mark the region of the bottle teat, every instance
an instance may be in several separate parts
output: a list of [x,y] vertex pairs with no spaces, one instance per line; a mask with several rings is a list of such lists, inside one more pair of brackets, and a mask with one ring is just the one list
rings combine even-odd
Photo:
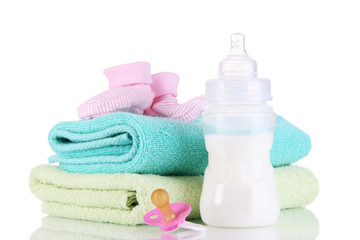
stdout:
[[223,59],[219,64],[218,79],[208,80],[206,84],[205,98],[208,103],[227,103],[231,104],[240,103],[245,103],[264,102],[272,100],[270,89],[270,80],[262,78],[257,78],[257,63],[246,53],[245,46],[244,34],[240,33],[231,34],[231,48],[227,58]]
[[245,39],[244,34],[240,33],[236,33],[231,35],[231,46],[230,51],[227,57],[220,62],[218,75],[219,79],[239,79],[257,78],[257,63],[252,58],[247,55],[245,48]]

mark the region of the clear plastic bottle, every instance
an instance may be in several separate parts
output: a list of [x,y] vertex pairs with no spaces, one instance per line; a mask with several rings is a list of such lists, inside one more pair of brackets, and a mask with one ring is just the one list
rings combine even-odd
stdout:
[[247,55],[244,46],[244,34],[238,33],[231,36],[231,49],[228,57],[220,62],[218,78],[207,81],[205,97],[209,104],[202,116],[206,147],[209,154],[209,164],[205,172],[204,181],[200,204],[200,211],[203,221],[209,225],[225,227],[253,227],[269,225],[275,223],[279,217],[280,207],[273,168],[270,162],[270,151],[272,146],[275,123],[275,114],[272,108],[266,102],[272,100],[269,79],[257,79],[257,63]]

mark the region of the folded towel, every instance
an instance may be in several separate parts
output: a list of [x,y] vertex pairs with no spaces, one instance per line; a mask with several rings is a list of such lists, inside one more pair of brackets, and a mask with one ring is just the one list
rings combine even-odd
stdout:
[[[49,144],[58,155],[49,158],[50,163],[59,162],[60,168],[68,172],[87,173],[113,173],[117,172],[148,173],[163,175],[199,175],[203,174],[207,165],[207,154],[201,124],[183,122],[170,119],[144,116],[126,113],[113,113],[94,119],[59,123],[52,129],[49,135]],[[271,161],[274,167],[294,163],[308,154],[311,146],[309,136],[305,133],[278,115],[276,122],[273,147],[271,151]]]
[[[203,176],[164,176],[141,174],[122,173],[110,174],[96,173],[98,174],[86,174],[70,173],[59,169],[58,167],[49,165],[43,165],[35,168],[31,171],[30,180],[30,187],[32,191],[40,200],[44,201],[43,206],[43,212],[55,216],[104,222],[118,223],[128,225],[143,224],[143,215],[150,210],[155,208],[151,201],[151,195],[154,190],[158,188],[166,189],[169,192],[170,202],[187,202],[193,207],[188,219],[200,217],[199,205],[201,192],[202,188]],[[283,167],[275,168],[275,172],[281,207],[282,209],[291,208],[302,207],[312,202],[318,193],[318,182],[312,173],[308,170],[299,166],[285,166]]]
[[[70,240],[111,240],[130,239],[134,240],[153,239],[161,239],[162,233],[157,226],[141,225],[143,226],[123,226],[107,223],[101,223],[47,216],[42,219],[42,226],[32,234],[30,240],[43,240],[47,239]],[[246,239],[258,237],[264,237],[264,229],[280,237],[271,239],[298,240],[313,240],[318,235],[319,229],[319,222],[313,213],[306,209],[300,208],[295,209],[282,210],[278,221],[272,226],[264,228],[239,229],[219,228],[214,228],[207,226],[206,236],[200,239],[214,239],[216,233],[222,239]],[[189,236],[189,230],[180,229],[171,233],[165,233],[175,237],[170,239],[184,239],[180,236]],[[231,236],[226,238],[219,234],[227,234]],[[198,224],[202,221],[195,220]],[[192,231],[193,235],[197,233]],[[242,238],[239,236],[247,236]],[[193,239],[198,239],[200,238],[190,238]]]
[[115,113],[89,120],[83,120],[71,122],[64,122],[56,125],[51,131],[49,135],[49,143],[58,156],[50,157],[49,162],[59,162],[61,169],[71,172],[88,173],[94,173],[98,172],[109,173],[121,172],[148,173],[164,175],[198,175],[203,174],[207,164],[207,154],[204,143],[202,130],[200,125],[186,123],[170,119],[166,119],[125,113]]
[[282,117],[276,114],[276,121],[273,141],[273,145],[271,150],[270,155],[271,162],[274,167],[281,166],[289,164],[294,163],[309,154],[311,147],[311,141],[309,136],[304,132],[292,124]]

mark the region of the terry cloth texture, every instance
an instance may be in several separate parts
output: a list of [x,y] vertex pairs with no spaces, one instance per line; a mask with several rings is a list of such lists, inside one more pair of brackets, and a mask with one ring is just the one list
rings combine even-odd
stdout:
[[207,164],[207,153],[205,147],[202,129],[200,125],[186,123],[170,119],[151,117],[127,113],[114,113],[93,119],[59,123],[52,129],[49,135],[49,142],[52,148],[58,155],[49,158],[49,162],[59,162],[61,169],[71,172],[86,173],[95,173],[99,172],[108,173],[123,172],[142,173],[144,174],[149,173],[163,175],[198,175],[203,174]]
[[[32,234],[30,240],[81,240],[111,240],[130,239],[134,240],[153,239],[161,239],[161,232],[157,226],[141,225],[143,226],[121,226],[114,224],[69,219],[47,216],[42,219],[42,226]],[[312,212],[306,209],[300,208],[296,209],[282,210],[278,221],[273,225],[268,228],[270,234],[273,233],[280,237],[275,239],[288,240],[311,240],[315,239],[319,232],[319,222]],[[230,228],[224,228],[224,234],[228,234],[231,238],[221,238],[224,239],[234,239],[234,236],[242,236],[246,233],[248,237],[264,236],[264,228],[252,229]],[[216,231],[217,235],[221,234],[222,229],[206,226],[210,237],[212,231]],[[183,234],[185,230],[180,229],[170,234]],[[200,219],[195,219],[196,223],[204,224]]]
[[270,153],[270,157],[272,164],[274,167],[286,165],[291,164],[299,160],[308,155],[311,149],[311,143],[310,136],[300,129],[292,124],[281,116],[276,115],[276,121],[273,141],[273,145]]
[[[207,153],[201,124],[182,122],[171,119],[145,116],[127,113],[113,113],[93,119],[58,123],[51,131],[49,135],[49,143],[53,150],[58,154],[49,158],[50,163],[59,162],[60,168],[68,172],[87,173],[110,173],[123,172],[166,175],[198,175],[203,174],[207,166]],[[277,115],[273,146],[271,150],[271,162],[274,167],[294,163],[308,154],[311,147],[310,136],[281,117]]]
[[[39,199],[43,201],[43,212],[54,216],[103,222],[108,222],[129,225],[143,224],[143,218],[144,214],[155,207],[151,202],[151,195],[153,191],[159,188],[165,189],[169,192],[170,202],[186,202],[193,207],[188,219],[200,217],[199,207],[203,178],[202,176],[164,176],[140,174],[123,173],[111,174],[84,174],[70,173],[59,169],[58,167],[49,165],[42,165],[33,169],[30,176],[30,187],[32,191]],[[286,166],[275,168],[275,173],[280,200],[281,209],[302,207],[312,202],[318,193],[318,184],[317,180],[311,172],[305,168],[298,166]]]

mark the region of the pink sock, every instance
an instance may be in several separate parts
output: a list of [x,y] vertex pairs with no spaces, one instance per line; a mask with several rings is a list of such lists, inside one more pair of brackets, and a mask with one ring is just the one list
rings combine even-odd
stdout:
[[89,99],[78,107],[78,114],[81,119],[88,119],[114,112],[129,112],[139,114],[143,114],[144,110],[150,107],[153,101],[154,95],[151,89],[150,85],[152,82],[150,70],[150,64],[146,62],[133,62],[135,63],[126,64],[108,68],[103,71],[109,81],[109,89]]
[[177,96],[177,90],[179,79],[178,75],[174,73],[168,72],[163,72],[152,75],[153,83],[151,87],[155,95],[152,106],[149,109],[145,110],[144,114],[150,116],[165,117],[188,122],[192,121],[198,117],[207,105],[204,99],[204,96],[200,96],[192,99],[182,104],[179,104],[176,98]]

